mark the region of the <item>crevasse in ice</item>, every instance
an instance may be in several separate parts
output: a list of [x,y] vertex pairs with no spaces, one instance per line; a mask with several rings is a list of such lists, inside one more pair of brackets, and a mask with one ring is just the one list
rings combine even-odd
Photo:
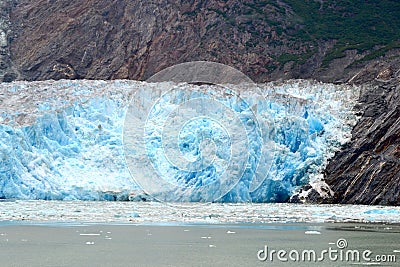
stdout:
[[[132,81],[82,81],[17,82],[1,85],[0,106],[0,198],[42,199],[121,200],[137,196],[142,188],[159,199],[184,201],[279,202],[286,200],[302,185],[322,178],[321,173],[328,160],[351,136],[351,130],[357,119],[351,110],[358,96],[357,88],[304,81],[292,81],[276,84],[225,86],[223,94],[217,86],[162,83],[148,83]],[[156,178],[147,174],[144,168],[131,168],[130,157],[140,167],[141,160],[154,175],[172,185],[172,191],[154,191],[141,181]],[[135,118],[141,118],[141,124],[125,120],[131,98],[138,103],[135,110]],[[124,138],[124,123],[130,130],[137,128],[131,140]],[[180,88],[171,95],[170,88]],[[132,141],[124,148],[124,142]],[[224,182],[224,191],[219,189]],[[184,115],[176,116],[181,111]],[[173,121],[179,117],[181,121]]]

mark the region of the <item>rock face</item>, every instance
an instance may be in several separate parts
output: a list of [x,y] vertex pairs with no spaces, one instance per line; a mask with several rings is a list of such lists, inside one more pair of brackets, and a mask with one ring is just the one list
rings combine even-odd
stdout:
[[[255,81],[262,82],[279,79],[309,78],[327,82],[364,84],[358,109],[361,119],[353,130],[353,138],[346,148],[332,159],[324,175],[328,188],[323,188],[326,198],[322,199],[319,191],[311,185],[303,189],[310,192],[297,201],[375,204],[400,204],[399,168],[399,84],[400,52],[398,19],[400,11],[400,5],[394,1],[369,1],[355,7],[350,2],[341,6],[335,1],[309,1],[305,4],[300,1],[236,1],[164,0],[159,2],[116,0],[107,1],[25,0],[0,0],[0,79],[7,82],[15,80],[78,79],[134,79],[145,80],[155,73],[172,65],[188,61],[201,60],[220,62],[241,70]],[[340,17],[339,25],[320,19]],[[384,12],[384,15],[373,16],[366,12]],[[309,29],[310,25],[319,25],[323,32],[317,28]],[[351,39],[341,40],[337,36],[346,36]],[[363,21],[359,18],[368,18],[373,22]],[[362,12],[354,11],[361,6]]]
[[359,110],[362,116],[359,122],[353,130],[353,137],[351,143],[344,149],[336,155],[326,169],[326,181],[335,193],[334,197],[331,201],[337,203],[400,205],[400,199],[400,95],[399,76],[393,82],[381,85],[374,85],[365,87],[360,98]]
[[[25,0],[20,0],[12,13],[14,29],[18,36],[13,43],[12,51],[15,62],[20,67],[24,78],[28,80],[38,80],[68,78],[112,79],[121,78],[145,80],[153,74],[169,66],[179,63],[196,60],[206,60],[229,64],[264,81],[268,71],[263,67],[271,60],[268,54],[297,45],[293,42],[277,47],[271,47],[265,40],[278,38],[273,26],[268,25],[268,20],[244,15],[242,10],[249,10],[244,4],[237,0],[221,1],[162,1],[153,3],[148,1],[67,1],[63,0],[34,2]],[[278,4],[265,6],[272,21],[275,15],[282,21],[286,21],[285,13],[277,13]],[[254,34],[243,32],[252,26]],[[240,20],[241,30],[237,27],[235,20]]]
[[[13,35],[11,46],[12,59],[20,74],[20,79],[31,80],[62,79],[126,79],[145,80],[159,71],[179,63],[202,60],[222,63],[240,70],[257,82],[264,82],[278,79],[311,78],[328,82],[345,82],[360,71],[367,61],[392,50],[398,57],[400,44],[393,41],[400,30],[400,25],[382,26],[380,22],[388,20],[400,10],[400,6],[389,1],[370,3],[356,7],[349,4],[341,6],[334,1],[331,5],[322,1],[312,1],[307,4],[292,0],[280,1],[237,1],[165,0],[156,2],[117,0],[106,1],[28,0],[14,0],[10,16]],[[353,22],[371,18],[376,31],[369,30]],[[344,24],[337,28],[331,28],[339,20]],[[389,8],[393,12],[380,16],[385,9]],[[377,14],[364,14],[360,12],[382,12]],[[315,17],[310,18],[310,11],[315,11]],[[369,44],[360,48],[359,42]],[[332,17],[335,23],[328,21]]]
[[10,46],[10,42],[13,37],[13,33],[11,29],[10,14],[13,4],[13,0],[7,0],[5,1],[0,1],[0,80],[6,82],[10,82],[19,78],[19,73],[17,69],[11,59]]

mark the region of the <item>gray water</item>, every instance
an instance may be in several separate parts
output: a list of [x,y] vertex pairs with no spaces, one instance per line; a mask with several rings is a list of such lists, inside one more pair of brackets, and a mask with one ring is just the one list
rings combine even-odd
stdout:
[[79,202],[46,201],[0,201],[0,266],[83,266],[175,266],[352,266],[356,265],[381,266],[400,266],[400,207],[337,205],[254,204],[179,203],[171,204],[152,202]]

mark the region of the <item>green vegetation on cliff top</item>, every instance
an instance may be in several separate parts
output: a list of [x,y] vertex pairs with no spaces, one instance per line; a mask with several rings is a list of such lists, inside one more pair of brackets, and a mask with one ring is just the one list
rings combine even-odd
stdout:
[[[309,45],[306,49],[299,50],[293,49],[289,52],[271,56],[281,65],[292,60],[298,64],[304,64],[316,51],[318,44],[322,40],[334,40],[335,44],[332,49],[328,51],[323,61],[323,67],[327,67],[330,62],[336,58],[344,57],[346,50],[354,49],[361,53],[366,52],[364,57],[353,64],[357,64],[384,55],[389,49],[400,48],[400,0],[271,0],[247,0],[243,2],[244,8],[237,12],[249,20],[239,23],[226,10],[210,9],[223,17],[232,26],[251,33],[253,38],[259,40],[249,41],[246,45],[253,47],[264,40],[262,34],[254,27],[260,20],[267,23],[279,36],[278,40],[270,40],[269,45],[279,45],[286,42]],[[279,17],[283,17],[285,21],[280,21]],[[277,66],[267,66],[271,69]]]
[[314,0],[285,0],[291,6],[299,21],[304,27],[299,37],[305,39],[311,39],[317,41],[323,39],[332,39],[337,40],[336,44],[328,54],[324,60],[325,64],[329,63],[332,59],[344,56],[344,51],[350,49],[356,49],[360,52],[372,49],[377,46],[383,46],[378,50],[374,51],[367,55],[365,59],[371,59],[381,55],[383,51],[393,48],[400,47],[400,1],[394,0],[338,0],[334,1]]

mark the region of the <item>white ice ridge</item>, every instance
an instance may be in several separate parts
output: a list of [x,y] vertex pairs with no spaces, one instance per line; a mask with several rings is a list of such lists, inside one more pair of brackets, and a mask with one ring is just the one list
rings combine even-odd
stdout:
[[[146,98],[144,102],[152,104],[152,114],[140,114],[151,119],[146,131],[164,131],[158,127],[166,102],[159,101],[162,94],[175,86],[192,93],[188,95],[194,97],[199,87],[191,84],[151,83],[123,80],[110,81],[62,80],[61,81],[17,82],[0,85],[0,198],[79,200],[123,200],[136,195],[141,189],[135,181],[141,180],[126,164],[123,143],[123,131],[125,116],[131,99]],[[257,188],[251,188],[255,170],[262,163],[259,154],[261,150],[263,135],[244,131],[248,146],[243,153],[251,156],[244,163],[241,177],[220,200],[231,202],[251,201],[256,202],[284,202],[300,186],[308,182],[315,182],[322,177],[321,172],[335,152],[351,138],[351,130],[357,120],[352,110],[358,98],[358,88],[342,85],[323,84],[309,81],[292,81],[254,85],[226,85],[235,95],[226,94],[223,99],[211,99],[224,105],[241,118],[238,128],[242,127],[249,110],[242,106],[249,104],[261,123],[259,128],[268,125],[268,143],[274,147],[274,154],[271,163]],[[155,133],[143,131],[146,151],[153,167],[160,176],[172,183],[182,183],[199,188],[205,183],[215,183],[229,166],[226,162],[232,161],[229,136],[224,132],[225,126],[216,121],[208,121],[203,119],[189,121],[179,133],[179,146],[185,157],[196,160],[201,154],[201,144],[205,139],[197,135],[207,133],[206,137],[216,144],[214,160],[206,161],[208,165],[193,172],[171,167],[169,159],[160,154],[160,144]],[[206,201],[216,192],[210,191],[199,193],[192,189],[195,196],[182,199],[186,201]],[[252,95],[256,90],[261,91],[265,98],[257,98]],[[203,85],[201,90],[218,90],[215,86]],[[238,94],[245,101],[237,101]]]

